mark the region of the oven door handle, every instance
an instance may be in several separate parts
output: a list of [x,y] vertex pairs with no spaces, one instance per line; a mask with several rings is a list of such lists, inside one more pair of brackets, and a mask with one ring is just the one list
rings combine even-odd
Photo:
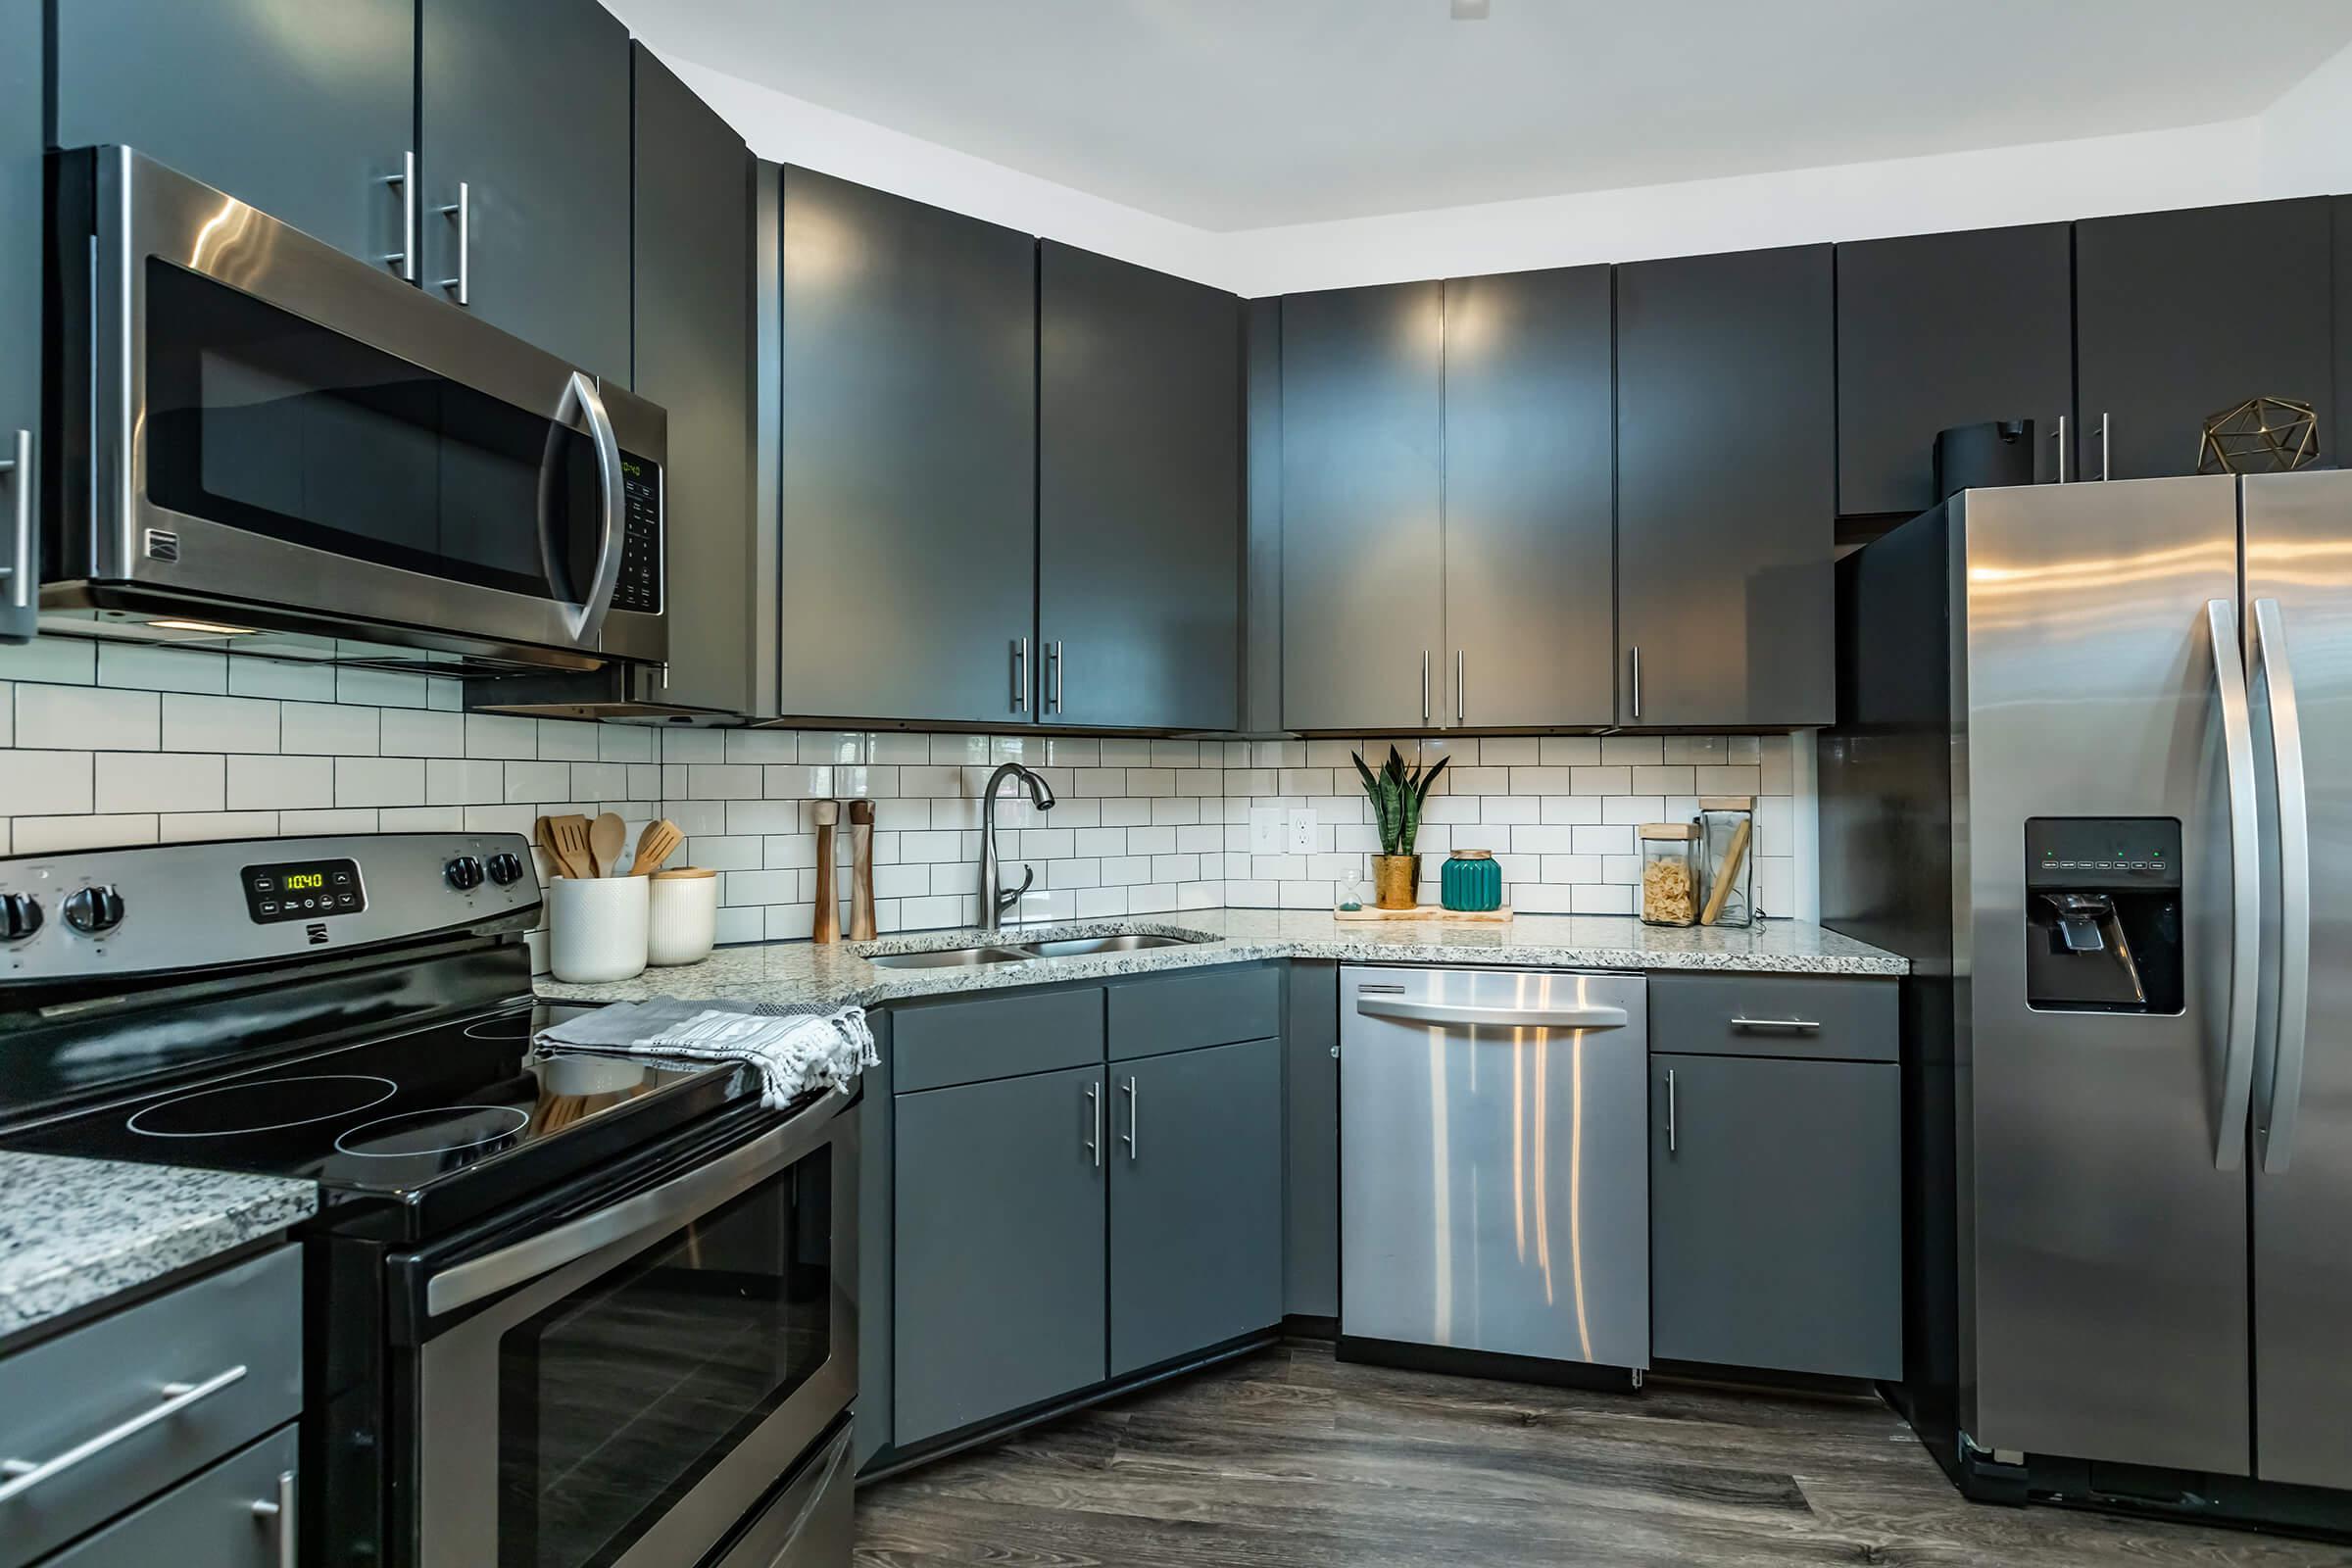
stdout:
[[656,1187],[487,1253],[442,1268],[428,1277],[424,1287],[426,1315],[436,1317],[470,1305],[550,1273],[615,1243],[646,1233],[670,1229],[728,1200],[801,1159],[826,1142],[831,1124],[846,1102],[838,1093],[829,1093],[815,1105],[782,1125]]
[[599,489],[599,542],[596,563],[587,594],[579,605],[564,607],[566,630],[576,645],[595,648],[616,588],[622,563],[625,496],[616,432],[594,378],[575,369],[567,378],[554,416],[541,473],[542,561],[551,584],[564,580],[566,566],[561,555],[560,535],[554,525],[563,432],[569,430],[575,412],[585,417],[596,453]]

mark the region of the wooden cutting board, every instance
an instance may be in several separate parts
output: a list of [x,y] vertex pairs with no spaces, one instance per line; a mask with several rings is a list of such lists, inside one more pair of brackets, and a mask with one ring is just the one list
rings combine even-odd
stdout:
[[1421,906],[1408,909],[1385,909],[1367,906],[1353,910],[1334,908],[1333,916],[1338,921],[1397,922],[1413,921],[1483,924],[1510,922],[1514,917],[1514,910],[1507,906],[1485,911],[1457,911],[1435,906]]

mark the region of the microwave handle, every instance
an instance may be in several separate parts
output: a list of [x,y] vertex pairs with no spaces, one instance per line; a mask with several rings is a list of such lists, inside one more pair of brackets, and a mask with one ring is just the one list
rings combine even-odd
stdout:
[[566,630],[576,645],[596,646],[616,588],[622,561],[625,500],[617,436],[594,378],[576,369],[569,374],[557,408],[542,475],[543,562],[551,583],[562,578],[556,535],[545,523],[552,517],[560,431],[568,428],[575,413],[585,416],[596,451],[599,488],[599,546],[593,574],[584,602],[566,609]]

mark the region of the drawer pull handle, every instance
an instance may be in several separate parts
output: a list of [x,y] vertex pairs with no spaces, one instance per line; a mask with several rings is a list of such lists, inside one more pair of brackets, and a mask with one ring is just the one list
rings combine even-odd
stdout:
[[280,1473],[277,1479],[274,1499],[256,1500],[249,1505],[255,1520],[272,1530],[275,1546],[275,1568],[299,1568],[296,1505],[296,1472],[289,1470]]
[[1739,1030],[1759,1032],[1801,1033],[1817,1032],[1822,1026],[1818,1021],[1797,1018],[1774,1019],[1761,1019],[1736,1016],[1731,1019],[1732,1027]]
[[0,1502],[8,1501],[49,1479],[165,1420],[244,1379],[249,1368],[240,1364],[197,1384],[172,1382],[162,1386],[163,1402],[45,1461],[36,1463],[19,1459],[0,1460],[0,1472],[11,1478],[0,1484]]

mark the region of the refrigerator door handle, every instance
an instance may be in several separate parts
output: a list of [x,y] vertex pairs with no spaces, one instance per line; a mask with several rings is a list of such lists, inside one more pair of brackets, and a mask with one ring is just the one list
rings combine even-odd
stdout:
[[2263,1170],[2272,1175],[2285,1172],[2291,1155],[2304,1073],[2309,1012],[2312,902],[2307,787],[2297,698],[2280,604],[2275,599],[2260,599],[2253,604],[2255,663],[2267,680],[2269,718],[2277,788],[2280,924],[2279,978],[2274,1042],[2266,1073],[2267,1091],[2255,1132]]
[[2234,609],[2230,600],[2214,599],[2206,606],[2216,689],[2222,715],[2227,772],[2231,896],[2230,978],[2224,1050],[2218,1077],[2212,1153],[2217,1169],[2235,1170],[2242,1160],[2251,1089],[2261,953],[2260,847],[2249,705]]

